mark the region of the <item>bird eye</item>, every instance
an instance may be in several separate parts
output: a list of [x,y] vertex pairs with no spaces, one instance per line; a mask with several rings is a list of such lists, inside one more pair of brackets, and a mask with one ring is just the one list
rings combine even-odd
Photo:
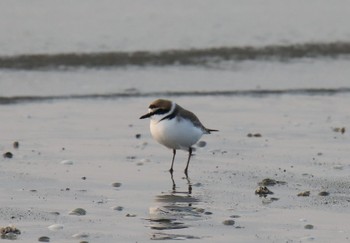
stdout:
[[155,109],[154,114],[158,114],[159,115],[164,114],[168,112],[168,110],[162,109],[160,108],[156,110]]

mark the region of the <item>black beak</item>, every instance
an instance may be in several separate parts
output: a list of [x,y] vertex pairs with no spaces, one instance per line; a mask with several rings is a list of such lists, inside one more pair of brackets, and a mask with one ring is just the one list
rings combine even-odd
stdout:
[[153,115],[152,113],[148,113],[144,115],[139,118],[139,119],[143,119],[148,118]]

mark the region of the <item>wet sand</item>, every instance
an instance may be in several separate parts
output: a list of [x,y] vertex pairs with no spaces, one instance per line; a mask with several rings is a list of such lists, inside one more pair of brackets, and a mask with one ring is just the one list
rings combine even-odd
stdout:
[[[15,225],[21,232],[16,239],[26,242],[36,242],[42,236],[49,237],[50,242],[145,242],[164,239],[190,239],[194,242],[348,242],[350,237],[349,216],[349,144],[350,96],[346,93],[335,95],[270,95],[261,97],[233,96],[173,97],[179,104],[195,112],[206,126],[221,131],[201,138],[208,144],[202,148],[197,147],[189,169],[189,179],[185,178],[183,171],[187,156],[186,152],[178,152],[174,167],[175,189],[169,171],[172,153],[151,139],[148,128],[148,122],[137,118],[145,112],[148,103],[158,97],[108,99],[57,100],[0,106],[1,153],[12,152],[13,158],[0,158],[0,177],[1,189],[0,226]],[[286,182],[267,186],[273,193],[264,197],[255,194],[258,184],[265,178]],[[79,216],[69,214],[75,208],[83,208],[87,214]],[[310,196],[297,196],[304,191],[310,191]],[[12,147],[15,141],[19,142],[19,148]],[[319,192],[329,192],[327,196],[320,196]]]

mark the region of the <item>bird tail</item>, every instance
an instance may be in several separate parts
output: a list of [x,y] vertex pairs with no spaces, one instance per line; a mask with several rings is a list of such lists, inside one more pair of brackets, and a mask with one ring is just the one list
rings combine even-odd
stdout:
[[214,129],[210,129],[206,128],[206,132],[209,134],[212,132],[218,132],[219,130]]

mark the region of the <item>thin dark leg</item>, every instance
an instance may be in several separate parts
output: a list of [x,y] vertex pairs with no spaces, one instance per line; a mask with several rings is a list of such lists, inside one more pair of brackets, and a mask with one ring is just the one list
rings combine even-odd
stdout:
[[189,195],[192,194],[192,185],[189,177],[187,175],[186,178],[188,186],[188,193]]
[[173,173],[171,173],[172,187],[172,192],[175,193],[176,191],[176,186],[175,181],[173,177]]
[[188,168],[189,164],[192,154],[192,149],[193,148],[189,147],[189,152],[187,164],[185,169],[184,172],[186,176],[187,178],[188,176]]
[[169,171],[172,175],[173,172],[173,166],[176,153],[176,151],[177,150],[173,149],[173,155],[171,167]]

